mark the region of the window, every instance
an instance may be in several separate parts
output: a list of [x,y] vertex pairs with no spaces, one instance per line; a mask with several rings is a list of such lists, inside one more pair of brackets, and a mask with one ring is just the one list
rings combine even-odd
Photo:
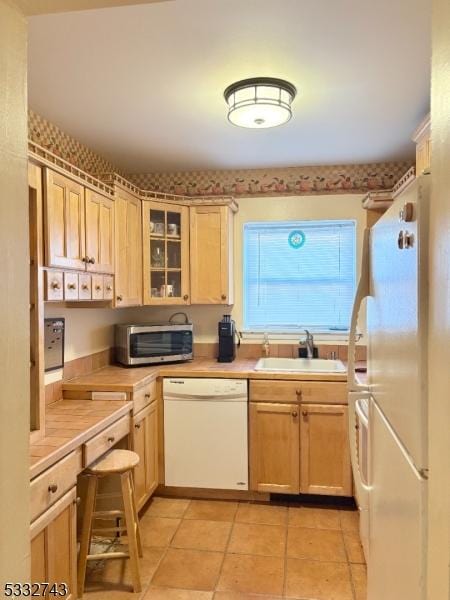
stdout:
[[244,327],[245,331],[290,332],[307,328],[322,332],[346,332],[349,328],[355,289],[355,275],[356,229],[354,221],[312,221],[247,223],[244,227]]

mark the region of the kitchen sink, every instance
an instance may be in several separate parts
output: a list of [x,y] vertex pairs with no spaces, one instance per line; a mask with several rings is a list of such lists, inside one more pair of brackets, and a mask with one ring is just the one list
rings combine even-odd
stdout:
[[273,371],[296,372],[323,373],[346,373],[346,366],[339,360],[297,358],[282,358],[274,357],[272,358],[260,358],[255,367],[255,371]]

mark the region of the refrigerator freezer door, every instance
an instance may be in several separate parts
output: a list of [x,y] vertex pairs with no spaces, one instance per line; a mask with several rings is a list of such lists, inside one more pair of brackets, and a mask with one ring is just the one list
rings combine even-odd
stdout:
[[368,600],[425,600],[426,494],[426,482],[414,467],[383,415],[375,403],[371,401],[370,410],[371,442],[371,484],[369,516],[370,520],[370,555],[368,565]]
[[[372,229],[370,247],[370,294],[367,305],[368,337],[368,383],[372,395],[410,455],[418,470],[427,468],[427,424],[426,363],[427,333],[426,329],[427,287],[428,206],[429,198],[427,176],[421,176],[399,197]],[[400,214],[406,203],[412,211],[412,220],[400,221]]]

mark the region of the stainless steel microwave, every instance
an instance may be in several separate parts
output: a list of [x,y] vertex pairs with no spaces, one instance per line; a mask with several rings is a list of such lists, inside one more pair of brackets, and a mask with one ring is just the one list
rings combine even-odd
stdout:
[[119,324],[115,326],[115,337],[116,359],[119,363],[129,366],[135,365],[158,364],[169,362],[179,362],[193,359],[193,324],[168,324]]

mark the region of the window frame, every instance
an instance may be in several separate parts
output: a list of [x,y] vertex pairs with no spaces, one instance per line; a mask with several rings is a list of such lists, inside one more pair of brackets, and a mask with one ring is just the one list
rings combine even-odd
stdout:
[[[282,226],[288,226],[294,229],[304,227],[308,224],[317,223],[353,224],[353,255],[354,259],[353,272],[353,294],[356,294],[358,277],[358,222],[356,218],[324,219],[315,219],[304,219],[271,221],[250,221],[243,223],[242,238],[242,331],[243,337],[256,339],[261,337],[265,333],[270,334],[273,339],[286,340],[296,337],[307,329],[316,335],[338,340],[347,340],[350,332],[351,309],[347,329],[328,329],[311,325],[299,325],[295,327],[286,328],[280,327],[265,327],[257,328],[248,326],[246,295],[247,289],[246,285],[247,259],[246,228],[250,226],[256,226],[267,227],[271,224]],[[357,334],[359,339],[362,334]]]

